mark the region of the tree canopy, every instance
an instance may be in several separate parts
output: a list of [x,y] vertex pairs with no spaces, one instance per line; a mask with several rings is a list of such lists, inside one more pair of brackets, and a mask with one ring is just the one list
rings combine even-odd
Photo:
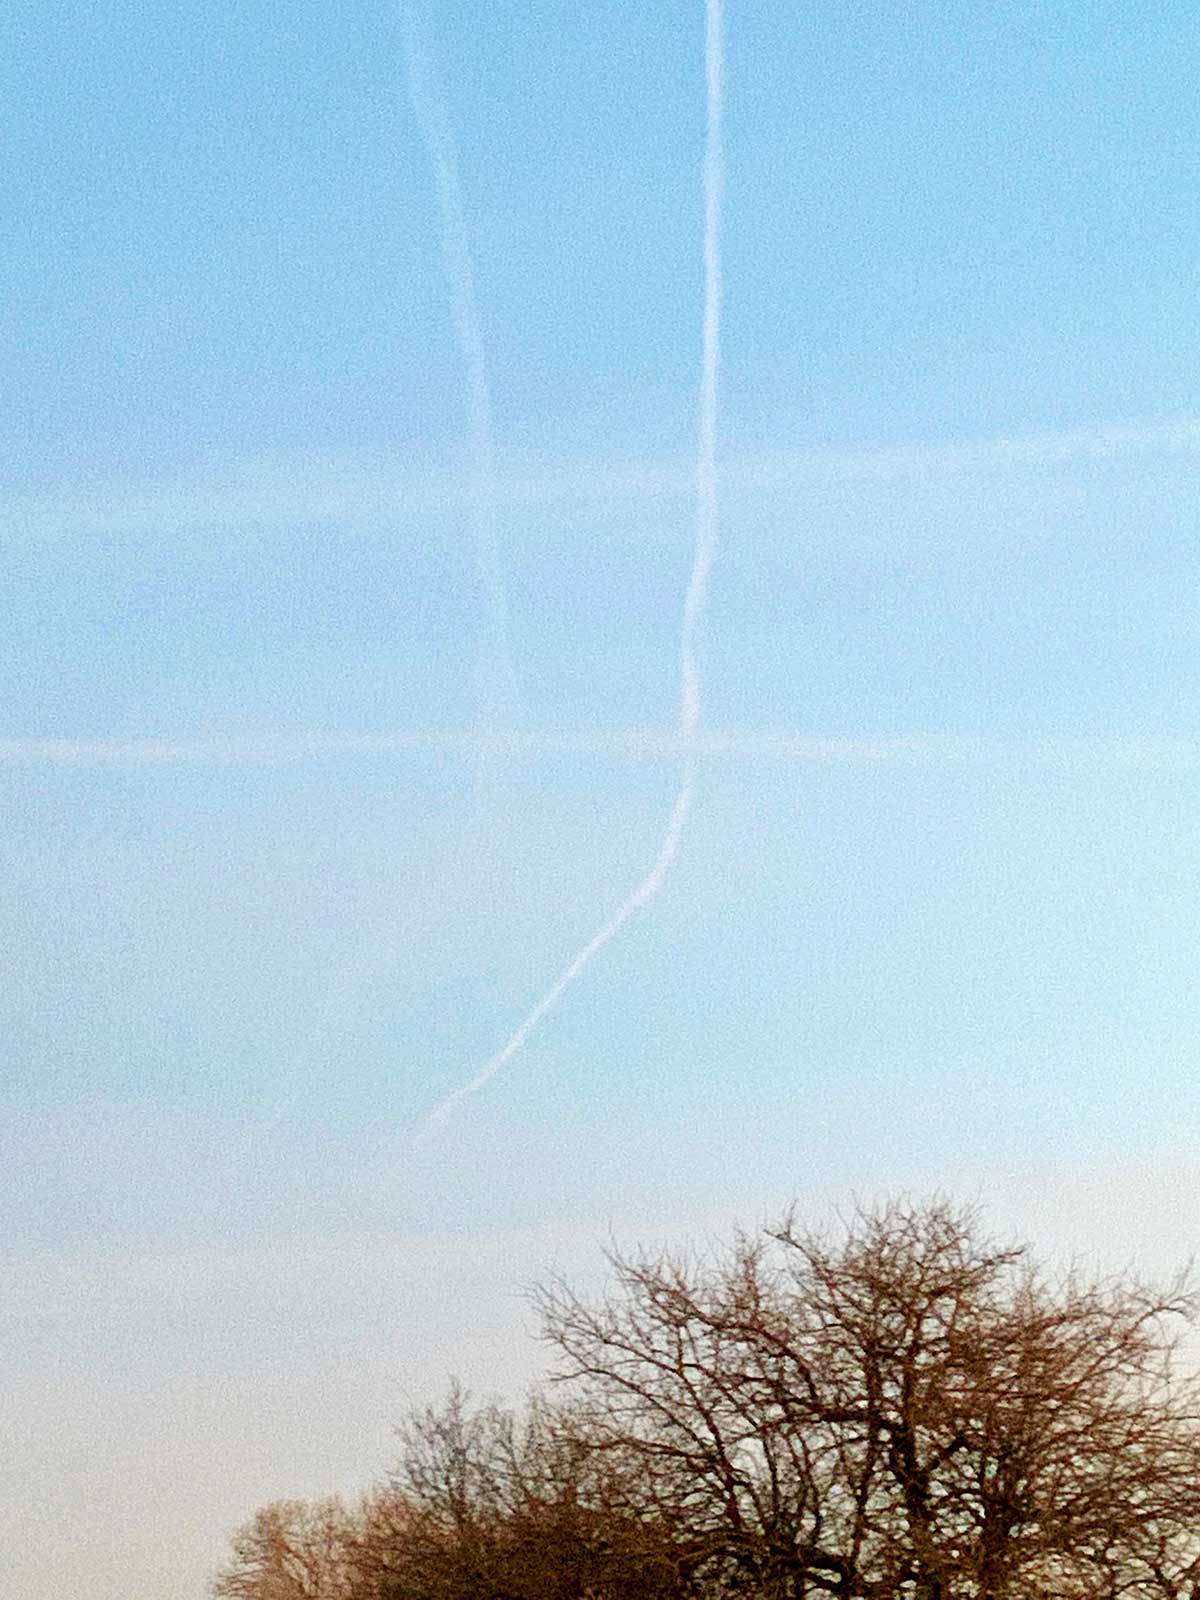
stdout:
[[535,1292],[554,1369],[548,1384],[521,1412],[472,1404],[455,1389],[443,1405],[411,1414],[401,1429],[401,1456],[391,1477],[352,1513],[337,1505],[269,1507],[235,1537],[232,1559],[213,1587],[218,1600],[717,1600],[740,1595],[782,1600],[825,1595],[854,1600],[1196,1600],[1200,1597],[1200,1390],[1180,1347],[1194,1310],[1185,1277],[1165,1285],[1040,1268],[1027,1247],[989,1240],[975,1211],[940,1200],[863,1209],[831,1233],[803,1227],[795,1215],[739,1236],[718,1256],[666,1251],[611,1255],[612,1287],[602,1298],[585,1298],[559,1280]]

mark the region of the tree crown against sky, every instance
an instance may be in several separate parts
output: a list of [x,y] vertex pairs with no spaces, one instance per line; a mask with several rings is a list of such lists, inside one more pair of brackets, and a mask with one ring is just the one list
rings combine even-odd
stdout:
[[1136,1278],[1047,1273],[1024,1246],[993,1243],[974,1211],[938,1201],[895,1203],[853,1215],[837,1234],[810,1230],[791,1215],[709,1256],[667,1251],[612,1254],[613,1282],[604,1297],[587,1299],[559,1280],[535,1292],[556,1367],[549,1389],[519,1415],[496,1406],[473,1408],[454,1390],[444,1406],[413,1414],[401,1430],[402,1457],[392,1481],[344,1520],[324,1587],[296,1587],[278,1556],[279,1521],[291,1521],[295,1546],[328,1548],[329,1508],[272,1507],[235,1541],[234,1560],[215,1586],[221,1600],[441,1600],[485,1594],[496,1600],[757,1595],[772,1600],[831,1594],[851,1600],[1095,1600],[1200,1595],[1200,1394],[1181,1347],[1194,1307],[1185,1277],[1157,1287]]

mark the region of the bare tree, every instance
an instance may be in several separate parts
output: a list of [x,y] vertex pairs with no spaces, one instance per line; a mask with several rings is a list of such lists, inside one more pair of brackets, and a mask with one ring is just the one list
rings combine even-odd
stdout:
[[407,1521],[390,1547],[390,1571],[375,1592],[381,1600],[611,1600],[687,1600],[693,1592],[670,1541],[644,1517],[629,1515],[629,1491],[614,1492],[612,1470],[544,1402],[535,1398],[521,1417],[494,1404],[473,1408],[456,1387],[444,1406],[415,1413],[401,1429],[403,1451],[391,1491],[408,1509]]
[[231,1559],[211,1586],[216,1600],[351,1600],[355,1586],[354,1556],[358,1532],[354,1519],[339,1499],[331,1498],[315,1502],[279,1501],[260,1509],[233,1537]]
[[858,1213],[834,1240],[801,1228],[793,1216],[736,1244],[716,1262],[665,1253],[613,1257],[616,1290],[600,1302],[585,1301],[559,1281],[538,1293],[546,1337],[559,1353],[559,1378],[575,1395],[570,1425],[578,1446],[621,1465],[617,1479],[631,1486],[629,1512],[669,1529],[708,1592],[790,1600],[823,1593],[853,1600],[1108,1600],[1124,1597],[1200,1598],[1200,1408],[1195,1382],[1181,1372],[1178,1339],[1193,1306],[1183,1280],[1159,1289],[1133,1279],[1050,1278],[1022,1247],[997,1247],[982,1236],[976,1214],[939,1202]]
[[1040,1269],[1025,1247],[990,1242],[974,1212],[939,1201],[858,1212],[835,1234],[814,1233],[790,1215],[710,1258],[664,1252],[612,1256],[616,1283],[607,1298],[587,1300],[559,1281],[539,1292],[545,1335],[558,1355],[557,1388],[517,1414],[494,1405],[473,1406],[455,1389],[445,1404],[412,1414],[403,1429],[396,1475],[350,1512],[338,1501],[270,1505],[235,1535],[232,1559],[213,1587],[220,1600],[810,1600],[1200,1600],[1200,1391],[1180,1348],[1194,1307],[1184,1278],[1160,1288],[1128,1275],[1107,1279]]

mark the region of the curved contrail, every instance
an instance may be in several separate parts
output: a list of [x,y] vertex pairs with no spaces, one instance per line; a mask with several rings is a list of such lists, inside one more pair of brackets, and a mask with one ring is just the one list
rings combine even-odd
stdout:
[[678,852],[693,802],[696,772],[694,742],[700,722],[701,683],[695,643],[704,614],[716,544],[718,506],[716,456],[721,294],[720,223],[724,169],[721,130],[723,98],[723,0],[706,0],[706,129],[703,171],[704,211],[704,291],[702,365],[695,486],[696,498],[694,557],[684,601],[680,641],[680,733],[686,750],[679,788],[656,859],[639,884],[573,958],[500,1050],[430,1112],[413,1140],[418,1144],[444,1123],[461,1102],[478,1091],[517,1054],[540,1023],[593,958],[637,911],[658,895]]
[[471,520],[476,548],[476,562],[488,612],[492,680],[488,690],[492,703],[485,708],[488,722],[494,722],[499,710],[511,711],[516,698],[516,680],[511,647],[509,615],[497,528],[497,478],[491,391],[460,182],[457,146],[432,59],[421,40],[414,12],[405,5],[402,15],[409,92],[414,117],[431,163],[437,195],[441,263],[449,295],[451,324],[466,376],[470,441],[472,492]]

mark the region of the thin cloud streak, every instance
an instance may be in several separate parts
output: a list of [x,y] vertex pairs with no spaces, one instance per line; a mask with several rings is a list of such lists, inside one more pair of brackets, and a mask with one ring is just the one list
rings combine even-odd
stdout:
[[[462,846],[489,831],[485,821],[496,777],[495,762],[509,750],[498,732],[515,720],[519,695],[511,646],[511,629],[500,545],[492,395],[460,180],[457,145],[432,56],[421,37],[415,7],[400,5],[410,105],[432,169],[437,203],[439,252],[449,303],[450,321],[465,380],[469,444],[468,513],[486,619],[481,656],[480,728],[460,741],[426,736],[426,748],[460,749],[474,758],[472,813],[459,847],[427,894],[431,900],[445,903],[461,873]],[[406,929],[397,909],[387,939],[359,953],[329,984],[321,1011],[250,1126],[244,1156],[274,1134],[314,1074],[364,985],[391,969],[417,930]],[[289,757],[369,751],[376,747],[371,739],[345,742],[334,735],[325,747],[302,738]],[[391,743],[394,750],[420,748],[421,740],[400,738]]]
[[[303,457],[286,461],[251,460],[157,482],[9,496],[0,500],[0,541],[45,541],[229,530],[252,532],[290,526],[369,526],[469,514],[476,503],[476,489],[451,470],[404,468],[365,455],[356,457]],[[1114,425],[1058,432],[892,445],[751,452],[722,460],[721,479],[725,494],[860,484],[921,483],[1147,457],[1200,458],[1200,416],[1171,421]],[[540,507],[684,500],[695,493],[695,467],[675,461],[607,463],[576,461],[494,472],[494,507],[516,510]]]
[[491,390],[461,188],[457,147],[431,57],[419,36],[415,13],[407,6],[402,9],[408,83],[413,113],[433,169],[438,205],[441,261],[449,295],[451,320],[466,379],[471,453],[471,516],[479,575],[488,610],[492,680],[486,720],[494,721],[501,712],[511,713],[516,699],[516,678],[512,655],[510,620],[498,537],[497,478]]
[[775,762],[821,765],[894,763],[1013,762],[1056,765],[1191,766],[1200,763],[1200,736],[1186,734],[1151,736],[1079,736],[1060,734],[1024,739],[981,734],[900,733],[873,737],[833,734],[823,736],[792,729],[710,728],[687,737],[677,727],[566,731],[503,731],[495,734],[468,729],[360,733],[331,731],[265,738],[140,738],[127,740],[30,738],[0,740],[0,767],[163,768],[178,766],[282,766],[335,757],[351,759],[436,751],[468,759],[484,752],[527,759],[581,756],[640,762],[718,761]]
[[641,882],[576,954],[500,1050],[432,1110],[413,1139],[419,1145],[447,1121],[459,1104],[479,1091],[519,1053],[542,1020],[554,1008],[599,951],[617,935],[628,921],[659,894],[678,853],[693,803],[697,765],[695,742],[701,711],[701,679],[696,653],[697,635],[703,620],[716,545],[718,507],[716,455],[721,293],[720,228],[723,175],[721,128],[723,93],[722,0],[707,0],[705,44],[706,86],[706,130],[703,172],[704,214],[703,242],[704,286],[700,411],[695,484],[696,502],[694,556],[684,601],[680,640],[680,737],[686,751],[681,781],[658,854]]

